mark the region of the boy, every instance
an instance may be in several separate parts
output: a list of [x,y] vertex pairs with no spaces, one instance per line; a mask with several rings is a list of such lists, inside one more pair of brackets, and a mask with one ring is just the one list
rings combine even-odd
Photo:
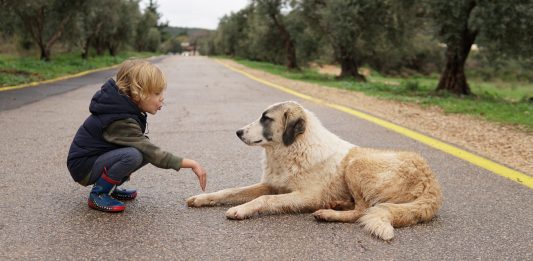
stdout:
[[127,181],[132,173],[148,163],[160,168],[169,169],[191,168],[199,179],[201,188],[204,192],[207,178],[205,170],[195,160],[181,158],[163,150],[151,143],[145,133],[147,125],[147,113],[154,115],[160,110],[163,104],[166,85],[165,79],[159,68],[148,62],[140,60],[127,60],[121,64],[115,80],[109,79],[93,97],[89,109],[91,114],[77,131],[70,148],[67,161],[67,166],[74,180],[84,186],[94,184],[89,196],[88,205],[94,209],[107,212],[121,212],[126,208],[120,200],[134,199],[137,195],[137,191],[132,189],[121,189],[117,187]]

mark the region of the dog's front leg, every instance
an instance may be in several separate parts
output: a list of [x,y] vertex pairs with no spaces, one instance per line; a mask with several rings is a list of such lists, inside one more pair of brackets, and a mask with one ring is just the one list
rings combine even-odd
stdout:
[[270,185],[263,183],[259,183],[250,186],[237,188],[233,188],[221,190],[213,193],[208,193],[196,195],[191,197],[186,200],[188,206],[192,207],[213,206],[219,204],[241,204],[252,200],[263,195],[270,194],[273,192],[272,188]]
[[320,208],[319,202],[311,197],[303,195],[299,192],[292,192],[287,194],[271,195],[264,195],[244,204],[230,208],[226,213],[226,217],[229,219],[244,219],[260,213],[268,214],[279,213],[289,213],[305,211],[313,211]]

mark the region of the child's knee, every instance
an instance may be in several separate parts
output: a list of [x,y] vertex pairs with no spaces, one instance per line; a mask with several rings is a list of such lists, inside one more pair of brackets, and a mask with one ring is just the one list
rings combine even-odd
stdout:
[[143,156],[141,152],[137,149],[132,147],[130,147],[125,155],[128,162],[136,167],[140,167],[143,162]]

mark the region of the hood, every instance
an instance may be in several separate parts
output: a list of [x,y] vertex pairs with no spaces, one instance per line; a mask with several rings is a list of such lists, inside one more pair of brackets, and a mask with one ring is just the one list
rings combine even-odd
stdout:
[[100,90],[96,92],[91,101],[89,109],[91,113],[95,115],[112,114],[124,114],[143,115],[136,104],[126,95],[119,91],[118,87],[113,79],[109,79],[101,88]]

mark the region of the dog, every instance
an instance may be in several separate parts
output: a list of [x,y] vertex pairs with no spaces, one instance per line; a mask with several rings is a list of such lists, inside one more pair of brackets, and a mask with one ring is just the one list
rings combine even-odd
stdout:
[[246,145],[264,147],[263,174],[261,182],[250,186],[226,189],[217,192],[197,195],[187,199],[187,206],[193,207],[213,206],[223,204],[237,204],[226,212],[226,218],[239,220],[249,218],[257,214],[267,214],[312,212],[316,220],[331,222],[359,222],[365,230],[384,240],[391,240],[394,236],[394,227],[407,226],[431,220],[443,204],[440,186],[426,161],[416,153],[392,151],[358,147],[340,138],[326,129],[315,115],[295,102],[289,101],[272,105],[265,110],[259,119],[238,130],[236,134]]

